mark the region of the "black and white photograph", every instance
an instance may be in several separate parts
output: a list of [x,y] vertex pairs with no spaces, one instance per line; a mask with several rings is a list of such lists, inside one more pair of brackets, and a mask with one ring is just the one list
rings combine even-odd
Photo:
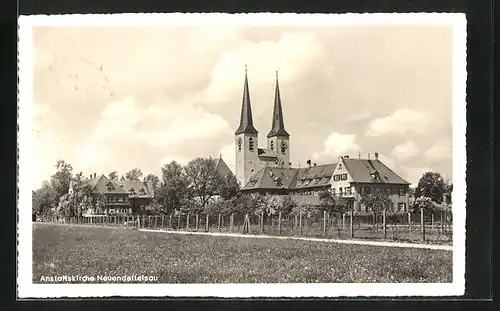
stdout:
[[463,14],[200,14],[161,14],[21,16],[19,35],[19,115],[18,296],[26,298],[134,296],[177,297],[299,297],[463,295],[465,286],[465,244],[466,20]]

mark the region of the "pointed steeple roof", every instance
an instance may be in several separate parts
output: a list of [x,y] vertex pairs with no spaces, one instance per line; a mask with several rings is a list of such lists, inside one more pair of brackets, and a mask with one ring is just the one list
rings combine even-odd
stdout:
[[283,116],[281,101],[279,86],[278,77],[278,71],[276,71],[276,83],[275,92],[274,107],[272,123],[272,127],[270,131],[266,137],[283,136],[290,137],[289,133],[285,130]]
[[245,64],[245,79],[244,84],[243,97],[241,113],[240,124],[238,128],[235,133],[235,135],[243,133],[247,133],[258,134],[258,132],[253,125],[253,121],[252,114],[250,97],[248,83],[247,72],[247,68]]

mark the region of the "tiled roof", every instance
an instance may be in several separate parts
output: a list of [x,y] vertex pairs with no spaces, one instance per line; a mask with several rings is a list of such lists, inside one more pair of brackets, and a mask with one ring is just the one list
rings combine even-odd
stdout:
[[[323,188],[331,185],[332,175],[338,163],[332,163],[323,165],[301,168],[263,168],[250,178],[249,182],[241,190],[264,189],[304,189]],[[410,184],[403,179],[384,164],[378,160],[356,159],[344,159],[345,166],[355,183],[378,183],[401,184]],[[380,179],[379,181],[374,180],[370,174],[374,172],[378,172]],[[270,172],[273,172],[273,176],[271,176]]]
[[219,173],[222,176],[226,176],[229,174],[233,174],[233,173],[222,158],[218,158],[216,159],[212,159],[212,160],[214,163],[216,169]]
[[136,197],[143,198],[149,198],[154,196],[152,186],[147,184],[146,182],[125,180],[126,181],[119,181],[117,182],[126,192],[130,194],[133,192]]
[[301,189],[319,187],[329,186],[331,183],[331,178],[334,171],[337,165],[335,162],[330,164],[320,165],[311,167],[299,168],[297,176],[296,181],[292,186],[296,189]]
[[[102,174],[100,177],[98,177],[86,180],[85,182],[92,187],[92,190],[98,193],[105,194],[125,194],[128,192],[121,187],[117,182],[111,180]],[[108,190],[108,185],[109,185],[113,186]]]
[[[361,183],[378,183],[401,184],[410,184],[394,172],[379,160],[359,159],[344,159],[345,166],[349,173],[353,177],[354,182]],[[375,180],[370,174],[377,171],[380,177],[379,181]]]
[[277,158],[277,156],[274,150],[270,149],[268,149],[258,148],[258,156],[260,157]]

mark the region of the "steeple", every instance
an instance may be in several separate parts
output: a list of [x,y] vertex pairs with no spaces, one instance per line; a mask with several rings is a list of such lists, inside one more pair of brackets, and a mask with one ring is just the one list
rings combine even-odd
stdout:
[[245,64],[245,77],[243,95],[242,107],[241,111],[240,124],[234,135],[237,135],[243,133],[247,133],[258,134],[258,132],[253,125],[253,121],[252,114],[250,98],[248,83],[247,72],[247,67]]
[[285,130],[283,117],[281,101],[280,94],[278,79],[278,71],[276,71],[276,83],[275,92],[274,107],[272,123],[272,127],[270,131],[266,137],[281,136],[290,137],[289,133]]

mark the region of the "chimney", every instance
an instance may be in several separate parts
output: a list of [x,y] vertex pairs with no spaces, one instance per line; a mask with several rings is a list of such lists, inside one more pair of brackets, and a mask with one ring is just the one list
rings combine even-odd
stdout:
[[368,160],[370,160],[370,153],[368,153]]
[[96,178],[96,173],[94,173],[94,178]]
[[314,163],[313,166],[316,167],[316,163]]
[[310,169],[311,165],[311,160],[309,159],[308,158],[307,163],[307,164]]
[[93,175],[91,174],[90,173],[89,178],[92,179]]
[[292,166],[292,162],[289,162],[289,166],[291,167]]
[[345,155],[344,157],[345,159],[349,159],[349,155]]
[[378,160],[378,156],[379,156],[378,152],[375,152],[375,160]]

